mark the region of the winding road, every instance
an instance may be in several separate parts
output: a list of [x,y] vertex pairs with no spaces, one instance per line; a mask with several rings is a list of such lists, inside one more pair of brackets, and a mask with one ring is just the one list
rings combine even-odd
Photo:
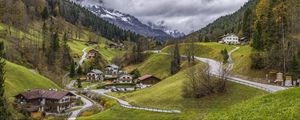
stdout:
[[[271,93],[287,89],[287,88],[284,87],[271,85],[254,82],[247,80],[246,80],[239,78],[228,75],[229,76],[226,76],[228,80],[233,82],[241,84],[252,87],[260,89]],[[206,58],[196,57],[194,58],[202,62],[207,63],[210,67],[211,74],[215,75],[216,76],[220,76],[223,71],[221,62],[219,62],[215,60]],[[232,57],[232,53],[233,53],[239,49],[239,47],[236,47],[236,48],[232,50],[228,53],[229,57],[228,62],[229,64],[227,69],[232,71],[234,64]]]
[[[90,100],[84,97],[77,94],[76,93],[76,91],[69,91],[74,94],[75,94],[78,99],[79,97],[82,101],[84,105],[81,108],[81,109],[76,110],[72,112],[68,119],[69,120],[76,120],[76,119],[80,114],[82,112],[88,109],[94,105],[94,103]],[[83,54],[78,64],[77,63],[76,69],[78,69],[80,65],[82,65],[84,61],[85,59],[86,61],[86,56],[87,54],[86,49],[88,48],[85,48],[82,50]],[[67,89],[75,90],[73,86],[74,85],[76,81],[74,80],[72,81],[68,84],[66,86]],[[69,73],[67,73],[64,77],[64,82],[66,79],[69,75]]]

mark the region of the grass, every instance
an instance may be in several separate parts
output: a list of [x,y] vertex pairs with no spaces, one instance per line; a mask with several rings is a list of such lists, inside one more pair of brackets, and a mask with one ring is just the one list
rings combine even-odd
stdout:
[[293,88],[295,89],[291,89],[264,96],[249,100],[239,104],[233,106],[229,109],[226,111],[219,112],[210,114],[205,118],[208,120],[244,120],[244,119],[251,120],[295,120],[300,118],[300,113],[299,115],[300,107],[300,88]]
[[71,53],[74,55],[80,56],[80,58],[83,53],[82,50],[87,47],[89,46],[85,45],[85,42],[78,41],[72,40],[74,41],[69,41],[68,44],[71,50]]
[[[155,76],[161,79],[164,79],[170,76],[171,74],[170,70],[171,64],[171,56],[162,54],[152,54],[142,63],[134,65],[128,66],[125,68],[123,68],[127,71],[134,71],[132,70],[137,69],[140,71],[141,75],[150,74]],[[187,68],[187,61],[182,61],[181,68],[182,70],[186,68]]]
[[[221,60],[222,59],[222,55],[220,54],[221,50],[225,49],[225,48],[229,51],[235,48],[233,47],[235,46],[230,45],[215,43],[216,42],[212,42],[208,43],[195,43],[195,44],[197,48],[196,52],[196,56],[215,59],[217,60]],[[161,51],[165,52],[170,53],[174,47],[175,46],[167,46]],[[179,45],[181,55],[182,53],[183,55],[187,44],[184,43]]]
[[140,71],[141,75],[148,74],[150,74],[162,79],[166,78],[166,77],[170,76],[171,57],[167,55],[153,54],[147,59],[147,60],[140,64],[131,66],[126,68],[125,67],[126,71],[131,71],[136,68]]
[[[266,73],[264,71],[258,70],[252,70],[251,67],[251,59],[250,57],[252,49],[251,47],[247,45],[248,46],[241,46],[239,50],[235,51],[232,55],[234,63],[233,74],[241,75],[243,76],[247,76],[251,78],[264,78],[264,77]],[[248,77],[247,79],[249,79]]]
[[[126,100],[132,104],[140,106],[151,107],[155,108],[168,109],[177,109],[183,111],[183,113],[176,115],[162,114],[159,116],[166,117],[169,119],[201,119],[205,117],[208,113],[225,110],[230,106],[239,103],[257,96],[260,96],[266,94],[265,92],[260,90],[233,83],[228,83],[229,87],[226,93],[222,94],[218,94],[206,97],[200,99],[184,98],[181,95],[181,91],[182,85],[184,80],[186,80],[185,73],[186,72],[182,71],[177,74],[166,79],[152,87],[144,89],[139,91],[128,93],[123,94],[119,93],[110,93],[113,95]],[[148,112],[140,111],[138,115],[142,114],[145,116],[149,115],[152,116],[153,114]],[[116,114],[119,112],[125,112],[121,108],[117,109],[116,113],[109,113],[112,114]],[[124,118],[130,119],[125,115],[121,117],[123,117]],[[204,65],[202,64],[197,66],[200,67]]]
[[107,46],[103,43],[102,43],[97,50],[99,50],[100,53],[100,55],[101,53],[104,58],[105,59],[110,62],[111,62],[114,57],[118,56],[122,56],[125,52],[125,50],[111,49],[105,47]]
[[13,63],[7,61],[5,71],[6,69],[5,91],[6,96],[11,97],[12,97],[18,94],[18,93],[26,91],[27,89],[42,88],[54,88],[59,89],[59,87],[53,82],[45,77],[33,72],[26,68]]

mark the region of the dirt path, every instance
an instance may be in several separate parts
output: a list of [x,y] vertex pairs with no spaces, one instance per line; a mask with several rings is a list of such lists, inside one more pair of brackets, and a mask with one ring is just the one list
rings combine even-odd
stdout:
[[[80,114],[82,112],[88,109],[94,105],[94,103],[90,100],[84,97],[77,94],[76,93],[76,91],[69,91],[74,94],[75,94],[77,98],[80,98],[84,104],[81,108],[81,109],[76,110],[72,112],[70,116],[69,115],[68,120],[76,120],[76,119]],[[83,54],[79,62],[76,67],[77,70],[81,64],[82,65],[84,61],[85,59],[86,61],[86,56],[87,54],[86,49],[88,48],[85,48],[82,50]],[[72,86],[74,85],[76,81],[74,80],[72,81],[68,84],[66,86],[67,89],[75,90],[76,89]],[[69,73],[67,73],[64,77],[64,81],[66,81],[66,79],[69,75]]]

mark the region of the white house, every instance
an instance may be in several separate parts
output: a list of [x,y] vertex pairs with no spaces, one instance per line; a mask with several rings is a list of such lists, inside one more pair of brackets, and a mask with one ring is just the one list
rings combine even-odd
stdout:
[[220,42],[222,43],[229,44],[240,44],[239,37],[237,35],[233,34],[228,34],[224,36]]
[[119,67],[117,65],[113,64],[109,65],[106,67],[106,75],[113,76],[115,77],[118,76],[119,72]]
[[88,81],[97,80],[104,80],[104,76],[103,72],[97,69],[92,69],[94,70],[90,70],[92,71],[87,74],[87,79]]
[[133,78],[131,75],[127,74],[126,74],[121,76],[120,76],[116,82],[119,83],[133,83],[133,80],[132,82]]

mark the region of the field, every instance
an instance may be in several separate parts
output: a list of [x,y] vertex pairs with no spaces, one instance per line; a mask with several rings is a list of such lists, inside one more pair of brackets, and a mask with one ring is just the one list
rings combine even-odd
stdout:
[[234,67],[232,73],[236,75],[243,75],[239,77],[246,77],[246,79],[254,78],[254,79],[251,80],[261,82],[256,79],[255,78],[264,78],[264,77],[266,73],[264,71],[258,70],[252,70],[251,67],[251,59],[250,57],[252,49],[251,47],[247,45],[248,46],[240,46],[240,49],[234,52],[232,55],[234,63]]
[[59,89],[59,88],[55,83],[48,79],[43,76],[42,76],[37,73],[26,68],[13,63],[7,61],[6,64],[6,73],[5,88],[6,96],[11,97],[15,96],[16,95],[21,92],[23,92],[29,89],[40,88],[54,88]]
[[[210,58],[218,60],[221,60],[222,58],[221,54],[220,52],[226,48],[228,52],[229,51],[235,48],[231,45],[221,44],[212,42],[210,43],[195,43],[195,44],[197,48],[196,52],[196,56],[201,57]],[[179,50],[181,54],[184,54],[185,49],[187,44],[179,44]],[[161,51],[165,52],[170,53],[174,47],[175,46],[168,46]]]
[[244,119],[251,120],[296,120],[300,118],[300,113],[299,115],[300,107],[300,102],[299,104],[300,96],[300,88],[294,88],[292,89],[275,93],[249,100],[245,102],[235,105],[229,109],[225,111],[210,114],[205,118],[208,120],[218,120],[222,117],[222,120],[246,120]]

